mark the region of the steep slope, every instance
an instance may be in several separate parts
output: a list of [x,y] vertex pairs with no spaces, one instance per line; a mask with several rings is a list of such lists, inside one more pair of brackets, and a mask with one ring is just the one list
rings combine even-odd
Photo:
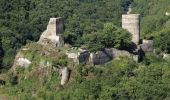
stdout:
[[44,31],[47,24],[49,18],[54,17],[58,17],[58,16],[62,17],[66,20],[65,23],[66,28],[65,39],[67,42],[75,45],[78,46],[83,43],[82,39],[82,35],[85,34],[94,32],[101,29],[104,23],[113,21],[115,25],[119,25],[121,23],[119,23],[121,19],[121,14],[125,12],[124,11],[130,0],[86,0],[50,0],[17,0],[19,1],[11,0],[0,0],[0,37],[2,41],[2,46],[5,52],[2,65],[4,69],[8,69],[11,67],[12,63],[13,60],[17,50],[23,45],[24,45],[30,41],[37,41],[39,37],[41,32]]
[[[17,68],[15,75],[10,72],[8,74],[1,76],[6,79],[5,86],[1,84],[0,91],[0,99],[4,98],[8,100],[35,100],[39,99],[46,100],[85,100],[83,99],[92,100],[97,100],[95,99],[104,100],[108,99],[110,100],[117,99],[121,99],[125,100],[130,99],[138,99],[136,100],[145,99],[155,99],[160,100],[165,99],[169,99],[170,95],[170,91],[169,84],[170,80],[169,75],[170,68],[169,67],[170,62],[165,60],[159,59],[152,54],[146,55],[146,59],[142,63],[138,64],[132,61],[132,59],[122,58],[113,61],[104,65],[100,66],[90,66],[78,65],[70,66],[71,72],[71,76],[69,82],[65,86],[60,85],[60,78],[58,73],[53,69],[52,71],[50,66],[44,67],[39,66],[39,61],[45,56],[36,55],[41,54],[42,50],[33,48],[36,52],[38,54],[29,54],[25,53],[28,58],[34,55],[32,62],[33,65],[27,68]],[[53,56],[53,58],[61,57],[59,52],[56,54],[59,56]],[[54,59],[47,57],[49,62]],[[35,45],[29,46],[26,47],[35,47]]]
[[[54,47],[48,46],[43,46],[39,44],[35,43],[32,43],[28,44],[19,50],[15,58],[13,67],[5,74],[1,75],[1,85],[3,84],[2,81],[4,81],[5,87],[0,89],[0,94],[3,94],[2,97],[7,97],[13,96],[10,98],[22,99],[26,93],[30,93],[26,96],[36,97],[37,93],[37,89],[38,91],[48,86],[52,88],[55,87],[56,89],[61,87],[60,84],[65,85],[68,81],[69,77],[68,75],[64,76],[62,76],[66,73],[70,74],[70,72],[74,65],[61,50]],[[9,86],[11,88],[6,88]],[[11,89],[13,90],[15,91],[11,91]],[[16,88],[15,90],[13,89]],[[0,97],[2,100],[1,96]]]
[[138,13],[142,14],[141,15],[141,32],[143,36],[143,38],[151,38],[159,36],[159,32],[162,30],[169,29],[170,25],[169,22],[170,24],[170,15],[167,14],[170,13],[170,1],[168,0],[154,0],[150,1],[150,0],[145,1],[141,0],[134,0],[132,6],[133,4],[133,12]]

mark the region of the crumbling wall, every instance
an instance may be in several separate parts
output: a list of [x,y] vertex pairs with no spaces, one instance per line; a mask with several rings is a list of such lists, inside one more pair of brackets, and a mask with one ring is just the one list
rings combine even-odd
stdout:
[[140,18],[139,14],[124,14],[126,15],[122,15],[122,28],[127,30],[128,31],[132,34],[132,42],[136,44],[137,46],[139,44],[140,38]]
[[113,56],[112,58],[112,50],[108,49],[107,49],[103,51],[99,51],[95,53],[91,53],[90,55],[89,62],[90,62],[95,65],[103,64],[107,62],[112,60]]
[[55,47],[62,47],[64,45],[64,41],[63,34],[62,34],[64,30],[63,19],[60,17],[56,18],[50,18],[50,20],[48,24],[47,28],[42,34],[38,42],[39,43],[43,45],[49,45]]
[[69,58],[73,59],[75,63],[76,63],[80,64],[89,62],[90,63],[94,65],[98,65],[106,63],[112,60],[113,59],[117,58],[121,56],[124,56],[131,57],[131,54],[128,52],[123,50],[119,50],[114,48],[109,48],[111,49],[106,49],[102,51],[99,51],[95,53],[91,53],[88,51],[81,51],[72,53],[66,52],[66,53],[68,57]]
[[131,54],[129,52],[122,50],[120,50],[113,48],[109,49],[105,49],[104,51],[99,51],[95,53],[91,53],[90,56],[89,60],[90,62],[91,63],[95,65],[103,64],[108,62],[112,60],[113,59],[119,58],[120,56],[124,56],[131,57]]
[[78,57],[78,58],[79,63],[78,61],[79,65],[81,63],[87,63],[89,59],[90,53],[87,51],[83,52],[81,52]]
[[78,63],[79,64],[88,62],[90,54],[89,51],[80,51],[76,52],[66,52],[66,54],[68,57],[69,58],[73,59],[75,63]]

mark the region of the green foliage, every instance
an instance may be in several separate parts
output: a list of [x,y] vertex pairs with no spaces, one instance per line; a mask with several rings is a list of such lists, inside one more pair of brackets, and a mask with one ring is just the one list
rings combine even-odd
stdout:
[[133,12],[135,13],[139,13],[141,16],[141,33],[143,37],[147,39],[155,37],[160,33],[155,34],[155,32],[156,32],[160,31],[166,27],[168,30],[168,27],[170,27],[168,23],[169,21],[170,16],[165,16],[165,13],[168,12],[169,12],[169,8],[170,2],[169,0],[153,0],[151,1],[147,0],[149,1],[137,0],[133,0],[132,7],[133,5]]
[[[170,90],[169,86],[170,82],[169,73],[170,69],[169,67],[170,63],[167,61],[158,59],[154,54],[147,54],[145,61],[141,62],[142,63],[137,63],[125,57],[120,57],[120,59],[113,60],[113,61],[104,65],[100,66],[76,65],[78,66],[71,67],[72,71],[71,78],[66,86],[60,86],[59,83],[60,79],[58,74],[54,71],[48,73],[49,76],[45,77],[43,73],[38,73],[42,76],[37,78],[36,73],[30,73],[35,77],[29,77],[25,78],[25,73],[23,73],[23,69],[18,69],[20,72],[18,79],[20,80],[18,84],[14,85],[7,84],[0,88],[0,93],[5,94],[26,100],[29,96],[29,99],[46,99],[69,100],[67,99],[74,100],[83,100],[81,99],[94,100],[99,99],[103,100],[110,99],[108,100],[117,99],[125,100],[140,99],[157,99],[161,100],[169,97],[170,96],[169,92]],[[8,77],[13,77],[13,74],[9,73]],[[41,81],[41,77],[43,77],[43,84]],[[149,64],[144,62],[147,60]]]
[[155,47],[161,51],[163,51],[167,53],[170,53],[170,34],[169,36],[170,32],[170,29],[165,29],[161,31],[160,31],[158,36],[154,39],[154,43]]
[[12,60],[18,49],[29,41],[36,41],[39,39],[40,35],[45,29],[47,25],[49,18],[54,17],[63,17],[65,21],[65,41],[75,46],[79,46],[84,43],[82,41],[82,36],[83,34],[96,32],[96,31],[101,29],[104,23],[108,22],[112,22],[120,27],[119,23],[121,14],[125,11],[126,8],[130,1],[131,0],[102,0],[98,1],[92,0],[88,1],[82,0],[31,0],[17,0],[19,1],[11,0],[1,0],[0,3],[0,38],[1,36],[3,40],[2,42],[2,46],[5,52],[3,64],[2,63],[3,68],[8,69],[12,66]]
[[[60,78],[58,73],[52,70],[52,66],[40,69],[39,68],[39,62],[43,62],[47,63],[48,60],[52,65],[69,66],[70,62],[66,57],[66,56],[49,47],[45,48],[37,44],[29,44],[25,46],[32,48],[27,51],[21,51],[28,59],[33,61],[31,65],[26,69],[20,68],[16,69],[16,73],[11,73],[11,71],[6,74],[6,84],[0,87],[0,94],[8,97],[25,100],[66,100],[141,100],[161,100],[170,98],[170,61],[160,59],[154,54],[147,54],[142,63],[136,63],[126,57],[122,57],[104,65],[100,66],[93,66],[83,65],[71,66],[71,77],[68,84],[64,86],[59,85],[60,83]],[[12,0],[0,0],[0,46],[4,49],[5,53],[3,60],[3,64],[0,68],[10,68],[16,52],[21,46],[26,44],[29,41],[37,41],[41,33],[45,28],[50,17],[56,17],[60,16],[65,18],[65,41],[75,46],[79,46],[84,43],[90,51],[102,50],[102,48],[113,47],[120,49],[128,47],[131,37],[128,32],[119,28],[120,26],[121,14],[125,12],[132,0],[57,0],[20,0],[16,1]],[[169,0],[133,0],[133,12],[141,14],[141,30],[143,38],[154,38],[154,44],[158,51],[170,52],[169,22],[169,17],[164,15],[166,11],[170,11],[169,4],[170,4]],[[18,78],[16,78],[14,74],[18,74]],[[11,84],[12,82],[16,84]]]
[[84,40],[87,47],[90,51],[95,52],[99,50],[102,50],[104,48],[112,48],[112,47],[120,49],[124,49],[128,47],[129,47],[129,46],[131,42],[131,37],[130,33],[129,33],[126,31],[120,28],[118,28],[111,23],[108,23],[104,24],[104,26],[103,30],[100,31],[92,34],[88,34],[84,36]]

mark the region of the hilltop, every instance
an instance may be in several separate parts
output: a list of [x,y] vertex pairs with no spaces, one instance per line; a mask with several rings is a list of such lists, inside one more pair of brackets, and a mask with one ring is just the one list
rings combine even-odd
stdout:
[[[170,98],[170,49],[170,7],[169,9],[170,1],[168,0],[93,0],[22,0],[0,0],[0,73],[0,99],[7,100],[69,100],[129,100],[133,99],[138,100],[169,100]],[[127,10],[130,6],[130,11]],[[134,31],[130,29],[135,28]]]

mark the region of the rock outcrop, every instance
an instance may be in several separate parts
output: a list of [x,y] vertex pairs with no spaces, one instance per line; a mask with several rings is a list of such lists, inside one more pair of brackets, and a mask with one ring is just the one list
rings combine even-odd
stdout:
[[113,48],[109,49],[106,49],[102,51],[99,51],[95,53],[91,53],[90,56],[89,60],[90,62],[91,63],[95,65],[103,64],[112,60],[113,59],[117,58],[121,56],[125,56],[129,57],[132,55],[128,52],[123,50],[120,50]]
[[28,67],[31,63],[31,61],[30,61],[26,58],[19,58],[17,61],[18,65],[22,67]]
[[65,67],[61,69],[61,85],[65,85],[69,80],[70,76],[70,71],[68,67]]
[[145,52],[153,52],[154,48],[153,50],[153,40],[143,40],[141,45],[140,45],[142,50]]
[[63,34],[62,34],[64,30],[64,28],[63,19],[60,17],[56,18],[50,18],[50,20],[48,24],[47,28],[42,34],[38,42],[39,43],[43,45],[49,45],[55,47],[62,47],[64,44]]
[[170,16],[170,13],[168,12],[165,13],[166,16]]
[[170,57],[170,54],[165,54],[167,53],[163,54],[163,59],[168,59],[169,61]]

